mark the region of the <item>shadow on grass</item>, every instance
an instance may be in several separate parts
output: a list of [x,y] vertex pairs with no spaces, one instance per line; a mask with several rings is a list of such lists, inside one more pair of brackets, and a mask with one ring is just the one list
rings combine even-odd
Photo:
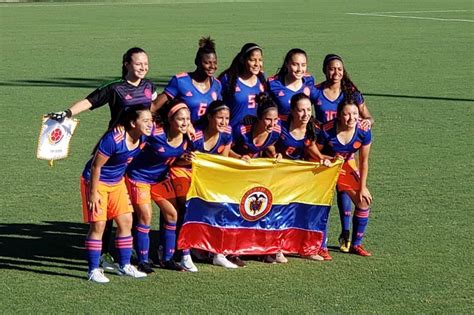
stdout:
[[[87,265],[84,244],[89,225],[82,223],[51,221],[45,221],[41,224],[26,224],[20,223],[4,224],[0,224],[0,270],[5,269],[24,271],[48,275],[63,276],[82,279],[85,277],[71,274],[71,271],[87,273]],[[157,257],[158,237],[159,231],[150,231],[150,237],[151,241],[150,248],[150,258],[156,261]],[[116,257],[113,238],[113,232],[109,251]]]
[[[17,86],[38,87],[48,87],[71,88],[89,88],[94,89],[104,84],[119,79],[116,77],[109,77],[87,78],[62,77],[60,78],[50,78],[30,80],[20,80],[0,81],[0,86],[12,86],[19,87]],[[160,88],[164,88],[167,84],[171,76],[161,76],[156,78],[149,78],[156,86]]]

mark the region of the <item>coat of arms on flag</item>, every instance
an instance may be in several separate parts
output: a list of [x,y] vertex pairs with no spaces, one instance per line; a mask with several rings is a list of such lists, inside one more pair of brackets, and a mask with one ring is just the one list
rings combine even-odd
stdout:
[[320,247],[329,209],[332,203],[335,186],[343,161],[338,161],[330,168],[311,162],[286,160],[276,163],[274,159],[255,159],[248,162],[220,156],[201,153],[196,153],[196,158],[193,162],[193,170],[191,186],[187,196],[187,208],[178,243],[179,249],[196,248],[216,253],[244,255],[259,255],[279,252],[309,255],[316,254]]
[[43,116],[41,128],[39,134],[37,152],[37,159],[50,160],[50,165],[52,165],[52,161],[62,159],[68,156],[70,141],[79,121],[76,119],[65,118],[64,120],[60,121],[53,120],[46,116]]

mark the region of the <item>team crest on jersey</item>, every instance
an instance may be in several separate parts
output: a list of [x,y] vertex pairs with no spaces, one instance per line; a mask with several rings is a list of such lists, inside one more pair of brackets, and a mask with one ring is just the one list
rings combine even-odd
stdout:
[[217,94],[214,90],[211,94],[211,96],[213,100],[217,100]]
[[58,126],[51,131],[48,136],[48,141],[49,139],[50,144],[56,144],[60,142],[63,138],[65,133],[61,126]]
[[149,89],[144,89],[144,94],[146,98],[151,98],[152,96],[152,91]]
[[309,87],[305,87],[303,91],[304,94],[308,96],[310,95],[310,88]]
[[355,141],[353,145],[354,150],[355,149],[359,149],[361,146],[361,142],[359,141]]
[[239,208],[240,213],[245,220],[250,221],[256,221],[268,214],[271,208],[273,198],[271,192],[266,188],[262,186],[258,186],[248,190],[243,196],[240,203]]

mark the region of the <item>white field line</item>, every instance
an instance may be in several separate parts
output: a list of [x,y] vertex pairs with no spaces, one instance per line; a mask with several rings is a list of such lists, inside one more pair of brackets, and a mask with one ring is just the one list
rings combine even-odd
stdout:
[[398,14],[417,13],[446,13],[465,12],[469,12],[474,11],[474,10],[425,10],[423,11],[399,11],[379,12],[371,12],[369,13],[376,14]]
[[72,3],[39,3],[5,2],[4,3],[0,2],[0,8],[5,8],[9,7],[11,8],[34,7],[64,7],[87,6],[129,6],[152,5],[160,5],[164,4],[169,5],[183,4],[187,4],[226,3],[250,3],[263,2],[260,0],[207,0],[195,1],[191,0],[185,1],[175,2],[167,0],[162,1],[158,1],[152,2],[110,2]]
[[412,19],[427,20],[444,21],[465,22],[474,22],[474,20],[459,19],[455,19],[435,18],[427,17],[411,16],[407,16],[393,15],[387,14],[367,13],[345,13],[349,15],[365,16],[386,17],[393,18]]

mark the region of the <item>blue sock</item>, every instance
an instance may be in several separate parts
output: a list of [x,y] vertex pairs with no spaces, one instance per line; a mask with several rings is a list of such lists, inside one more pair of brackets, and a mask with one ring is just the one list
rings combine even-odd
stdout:
[[163,235],[164,249],[163,257],[165,261],[167,261],[171,260],[173,256],[175,251],[176,235],[176,222],[171,223],[166,221],[164,222]]
[[90,272],[95,269],[99,268],[99,260],[101,255],[102,245],[102,240],[97,240],[86,238],[85,242],[85,246],[88,264],[88,271]]
[[327,238],[329,221],[330,207],[327,207],[327,212],[326,210],[323,216],[322,214],[321,221],[321,225],[325,226],[324,227],[322,230],[323,234],[323,238],[321,246],[321,249],[327,249]]
[[363,237],[368,223],[368,219],[370,210],[370,208],[365,209],[361,209],[356,207],[355,210],[353,218],[352,244],[352,246],[360,245],[362,242]]
[[150,226],[142,224],[138,224],[136,227],[136,242],[137,254],[139,263],[144,263],[148,262],[148,260],[150,241],[149,236]]
[[349,195],[344,191],[337,191],[337,201],[340,217],[342,231],[347,231],[347,234],[350,229],[351,219],[352,205],[352,201]]
[[115,245],[118,251],[119,255],[119,263],[120,267],[122,267],[127,264],[130,264],[131,254],[132,254],[133,242],[133,238],[130,234],[130,236],[122,237],[116,237],[115,240]]

